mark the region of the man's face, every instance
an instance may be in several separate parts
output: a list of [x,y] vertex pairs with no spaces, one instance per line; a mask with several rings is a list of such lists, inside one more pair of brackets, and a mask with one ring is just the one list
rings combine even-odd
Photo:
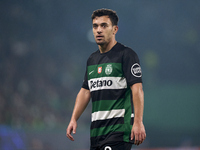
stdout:
[[97,17],[93,19],[93,32],[95,40],[98,45],[102,45],[107,44],[114,38],[118,28],[117,26],[113,26],[111,21],[109,17],[107,16],[100,16],[102,17]]

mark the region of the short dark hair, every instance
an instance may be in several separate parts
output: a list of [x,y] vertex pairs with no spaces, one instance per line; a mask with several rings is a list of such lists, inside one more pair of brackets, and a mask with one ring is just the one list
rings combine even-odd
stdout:
[[117,14],[115,13],[117,12],[110,9],[107,9],[103,8],[101,9],[95,10],[92,15],[91,18],[92,20],[97,17],[106,16],[108,16],[110,19],[112,23],[112,25],[118,25],[118,19],[119,21]]

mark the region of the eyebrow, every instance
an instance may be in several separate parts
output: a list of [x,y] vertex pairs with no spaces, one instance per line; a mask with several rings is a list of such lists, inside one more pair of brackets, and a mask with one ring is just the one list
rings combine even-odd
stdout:
[[[108,23],[104,22],[100,24],[101,26],[104,25],[108,25]],[[93,26],[98,26],[98,24],[97,23],[93,23]]]

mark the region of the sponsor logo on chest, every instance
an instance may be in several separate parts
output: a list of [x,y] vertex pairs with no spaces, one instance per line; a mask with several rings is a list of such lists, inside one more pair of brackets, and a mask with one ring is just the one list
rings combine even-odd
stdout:
[[102,87],[106,87],[107,85],[107,87],[112,86],[113,82],[112,80],[91,80],[90,83],[90,89]]
[[122,89],[127,88],[127,86],[126,79],[123,77],[101,77],[99,78],[95,78],[88,80],[88,85],[90,89],[90,91],[102,90],[107,89]]

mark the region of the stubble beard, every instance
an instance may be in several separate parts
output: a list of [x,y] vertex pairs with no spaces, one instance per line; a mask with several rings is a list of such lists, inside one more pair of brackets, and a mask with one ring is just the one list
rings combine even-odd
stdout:
[[102,46],[106,44],[105,42],[96,42],[97,45]]
[[108,42],[104,41],[100,41],[96,40],[96,44],[100,46],[102,46],[106,44]]

